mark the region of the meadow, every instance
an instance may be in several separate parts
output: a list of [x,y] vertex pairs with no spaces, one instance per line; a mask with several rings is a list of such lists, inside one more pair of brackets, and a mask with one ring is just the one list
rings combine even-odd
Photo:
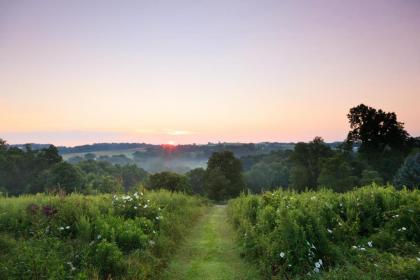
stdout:
[[297,192],[280,190],[259,195],[243,195],[229,202],[228,211],[230,220],[236,230],[242,253],[249,261],[257,264],[266,279],[420,279],[420,191],[396,190],[391,186],[381,187],[374,185],[361,188],[342,194],[328,190]]
[[166,264],[191,225],[202,215],[207,207],[207,201],[198,197],[164,191],[144,192],[144,189],[129,194],[88,196],[79,194],[63,195],[26,195],[10,198],[0,197],[0,279],[159,279],[159,273]]

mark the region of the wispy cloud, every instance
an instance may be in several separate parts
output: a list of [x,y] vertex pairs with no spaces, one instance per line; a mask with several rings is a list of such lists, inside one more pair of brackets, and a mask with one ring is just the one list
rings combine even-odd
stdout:
[[194,134],[194,132],[185,130],[168,130],[167,129],[166,134],[174,136],[178,136],[189,135]]

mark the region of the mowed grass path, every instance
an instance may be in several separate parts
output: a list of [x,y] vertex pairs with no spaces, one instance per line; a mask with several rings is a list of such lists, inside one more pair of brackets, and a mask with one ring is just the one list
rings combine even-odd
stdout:
[[256,280],[261,279],[254,267],[240,258],[238,248],[235,243],[233,230],[227,220],[226,211],[226,207],[218,205],[211,208],[209,213],[205,215],[195,226],[170,263],[168,268],[163,275],[163,279],[170,280],[234,280]]

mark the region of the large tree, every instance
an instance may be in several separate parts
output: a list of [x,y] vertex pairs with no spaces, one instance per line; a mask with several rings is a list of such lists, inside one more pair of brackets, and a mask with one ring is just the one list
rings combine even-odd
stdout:
[[347,116],[349,120],[351,130],[348,134],[346,142],[350,147],[356,143],[360,144],[359,153],[363,159],[367,160],[368,164],[380,172],[381,176],[386,180],[390,180],[408,153],[414,142],[405,129],[403,123],[399,122],[394,112],[387,112],[370,107],[362,104],[352,108]]
[[[214,152],[208,161],[207,167],[206,182],[212,177],[209,175],[217,175],[220,180],[218,181],[226,181],[224,193],[224,198],[229,198],[234,197],[240,194],[240,192],[244,190],[244,181],[242,175],[242,166],[241,161],[234,156],[233,152],[229,151],[223,151],[219,152]],[[216,179],[213,183],[206,183],[207,192],[210,193],[212,192],[211,188],[220,188],[216,184]],[[220,179],[222,175],[226,180]]]
[[352,108],[347,116],[349,120],[351,129],[347,137],[347,142],[352,144],[355,143],[360,143],[360,147],[359,152],[367,154],[381,152],[385,149],[393,149],[402,150],[407,148],[409,137],[409,135],[404,128],[404,124],[398,121],[395,112],[386,112],[380,109],[378,111],[377,109],[361,104]]

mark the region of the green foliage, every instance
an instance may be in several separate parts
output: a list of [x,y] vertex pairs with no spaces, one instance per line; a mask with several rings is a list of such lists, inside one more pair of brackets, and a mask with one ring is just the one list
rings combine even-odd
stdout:
[[125,269],[123,259],[123,254],[115,243],[112,243],[105,240],[101,240],[95,247],[92,253],[92,263],[99,272],[104,278],[108,278],[114,276],[123,275]]
[[106,195],[86,196],[82,195],[56,196],[47,195],[25,196],[14,198],[0,198],[0,279],[158,279],[158,273],[184,237],[191,225],[203,212],[207,203],[199,198],[165,191],[145,193],[141,192],[114,196]]
[[352,171],[351,167],[340,154],[332,157],[321,160],[321,171],[318,178],[318,183],[320,186],[324,186],[339,192],[347,191],[356,185],[357,179],[356,177],[352,175]]
[[236,158],[232,152],[228,151],[223,151],[221,152],[217,152],[212,154],[208,161],[206,175],[206,190],[210,198],[218,200],[225,199],[237,196],[240,192],[244,190],[244,181],[242,175],[242,168],[241,161]]
[[420,189],[420,152],[418,152],[408,157],[407,157],[400,169],[398,171],[394,178],[394,184],[399,187],[405,186],[411,189]]
[[150,176],[150,188],[153,189],[166,189],[172,191],[179,191],[188,192],[189,190],[189,186],[187,181],[187,177],[183,175],[171,172],[159,172],[161,173],[156,173]]
[[420,192],[406,190],[398,191],[391,187],[370,186],[342,194],[335,193],[325,190],[298,194],[290,191],[278,191],[257,196],[242,196],[231,201],[228,206],[229,217],[238,232],[238,237],[244,253],[251,260],[256,261],[261,268],[263,274],[274,279],[307,279],[318,276],[327,279],[344,279],[353,271],[366,273],[368,279],[416,279],[419,269],[418,254],[420,247]]
[[43,185],[48,189],[60,189],[64,190],[69,193],[70,192],[80,192],[84,184],[84,179],[83,174],[78,167],[66,162],[61,162],[54,165],[51,169],[46,172],[44,176]]
[[188,184],[190,187],[193,194],[205,195],[205,179],[206,171],[202,168],[196,168],[186,173]]
[[315,137],[315,139],[308,143],[299,143],[295,145],[294,152],[290,155],[290,160],[294,163],[294,167],[292,169],[291,180],[290,184],[298,190],[302,190],[306,188],[316,189],[318,177],[320,173],[321,169],[321,158],[331,157],[332,153],[331,149],[324,143],[323,139],[319,137]]
[[253,165],[251,169],[244,174],[245,178],[246,185],[253,193],[258,193],[264,190],[268,190],[279,187],[287,187],[289,179],[289,172],[288,168],[284,163],[278,162],[268,163],[264,162],[260,162],[254,165]]

